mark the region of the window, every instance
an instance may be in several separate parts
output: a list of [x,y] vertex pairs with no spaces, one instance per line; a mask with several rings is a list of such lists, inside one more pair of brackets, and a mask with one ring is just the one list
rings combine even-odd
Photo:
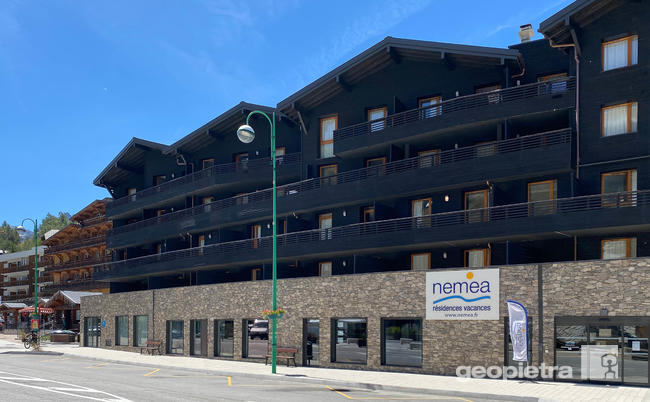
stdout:
[[419,217],[429,215],[431,215],[431,198],[424,198],[422,199],[412,200],[412,217]]
[[287,219],[285,218],[283,219],[277,219],[277,233],[278,235],[287,233]]
[[208,158],[202,160],[202,169],[206,169],[211,167],[214,166],[214,158]]
[[531,215],[542,215],[552,213],[554,212],[554,201],[557,197],[557,180],[547,180],[538,182],[528,183],[528,202],[535,202],[529,207]]
[[135,201],[136,197],[136,193],[137,191],[135,187],[131,188],[128,188],[127,191],[127,195],[130,196],[131,200],[131,201]]
[[259,239],[262,237],[261,232],[261,225],[252,225],[251,228],[251,239],[253,239],[253,248],[257,248],[259,245]]
[[366,172],[368,176],[383,175],[385,172],[386,157],[380,157],[376,158],[373,158],[366,160],[366,167],[369,168]]
[[115,319],[115,342],[116,346],[128,346],[128,316],[116,316]]
[[239,170],[246,170],[249,159],[249,156],[247,152],[236,154],[235,155],[235,159],[236,169]]
[[134,346],[138,346],[145,347],[148,339],[148,315],[140,315],[138,316],[134,316],[134,337],[133,335],[134,342]]
[[439,105],[442,99],[439,95],[435,97],[432,97],[420,99],[418,103],[419,107],[421,109],[421,119],[431,118],[440,115],[442,111],[442,107],[440,106],[434,107],[434,105]]
[[158,209],[160,210],[156,210],[156,216],[159,217],[163,215],[166,211],[163,209]]
[[419,168],[425,168],[440,164],[440,149],[434,149],[430,150],[422,151],[418,152],[418,164]]
[[363,223],[372,222],[375,220],[375,208],[372,206],[367,206],[369,207],[365,207],[362,209],[362,213]]
[[242,323],[243,332],[242,357],[263,358],[268,354],[268,348],[269,344],[268,340],[269,330],[269,321],[265,319],[245,319]]
[[207,338],[203,336],[206,329],[207,324],[207,320],[190,320],[190,329],[191,333],[190,346],[190,355],[197,356],[202,356],[207,355]]
[[329,177],[329,178],[321,180],[321,184],[326,185],[333,185],[337,184],[337,164],[333,164],[329,165],[320,166],[319,171],[319,177],[324,178]]
[[261,280],[262,278],[262,269],[260,268],[253,268],[251,272],[251,280],[254,281]]
[[636,257],[637,238],[621,238],[619,239],[606,239],[601,241],[601,259],[620,259]]
[[638,63],[638,36],[635,35],[611,41],[605,42],[602,45],[602,67],[604,71],[630,66]]
[[497,85],[490,85],[476,88],[475,91],[476,94],[487,93],[487,102],[491,104],[494,103],[499,103],[500,97],[500,93],[495,91],[497,91],[500,89],[500,85],[496,84]]
[[630,102],[628,103],[605,107],[601,108],[601,136],[605,137],[635,132],[637,131],[638,113],[638,102]]
[[344,319],[333,319],[332,322],[333,333],[332,362],[366,364],[367,356],[367,320],[364,318],[346,318]]
[[326,158],[334,156],[333,147],[334,137],[333,139],[334,132],[337,128],[338,122],[338,116],[331,116],[333,117],[324,118],[320,120],[320,158]]
[[234,357],[234,320],[215,320],[215,334],[214,349],[215,347],[214,355],[220,357]]
[[163,244],[159,243],[158,244],[157,243],[155,247],[156,249],[156,254],[161,254],[162,252],[162,245]]
[[[466,219],[468,223],[482,222],[487,220],[488,212],[485,208],[489,207],[488,206],[488,190],[478,190],[465,193],[465,201]],[[470,210],[481,209],[478,211],[472,211]]]
[[204,205],[211,203],[214,201],[214,197],[212,196],[208,196],[206,197],[202,197],[201,199],[201,203]]
[[285,147],[276,147],[275,156],[276,160],[276,164],[278,164],[282,163],[284,159],[284,155],[286,155],[286,151]]
[[[603,194],[629,192],[637,190],[637,171],[633,169],[629,170],[605,173],[601,174],[601,193]],[[632,205],[636,199],[634,194],[613,194],[610,196],[604,196],[602,199],[603,206]]]
[[203,248],[205,245],[205,235],[200,235],[198,238],[198,247],[200,247],[199,251],[199,255],[202,255],[203,253]]
[[422,366],[422,319],[392,319],[384,318],[382,321],[382,365],[418,367]]
[[318,216],[319,222],[319,229],[321,229],[320,240],[332,239],[332,234],[331,230],[332,226],[332,213],[328,213],[326,214],[322,214]]
[[538,82],[547,82],[548,84],[544,87],[540,87],[540,95],[543,94],[562,92],[567,90],[567,81],[562,78],[567,78],[567,72],[552,74],[538,77]]
[[166,181],[166,176],[164,175],[155,175],[157,176],[153,176],[153,185],[156,186],[162,184]]
[[376,157],[378,158],[373,158],[366,160],[366,167],[380,166],[386,164],[386,157]]
[[319,270],[319,276],[331,276],[332,274],[332,262],[330,261],[328,262],[319,262],[318,266]]
[[465,250],[464,255],[464,267],[482,267],[490,265],[489,260],[489,251],[486,247],[482,249],[477,249]]
[[418,253],[414,254],[411,254],[411,270],[426,270],[430,269],[431,253]]
[[373,132],[383,130],[385,127],[386,122],[385,119],[387,116],[387,107],[377,108],[368,110],[367,115],[368,121],[374,121],[370,125],[370,131]]
[[178,321],[166,321],[167,351],[168,354],[178,354],[182,355],[184,350],[184,322],[179,320]]

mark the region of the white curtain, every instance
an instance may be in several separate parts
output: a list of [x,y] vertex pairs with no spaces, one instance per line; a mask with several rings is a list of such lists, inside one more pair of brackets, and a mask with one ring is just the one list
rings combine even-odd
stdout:
[[[336,119],[331,118],[321,120],[321,142],[329,141],[333,141],[333,133],[336,127]],[[331,142],[327,144],[321,144],[321,158],[324,158],[333,156],[333,143]]]
[[[378,119],[385,118],[386,117],[386,113],[384,109],[377,109],[369,111],[369,116],[368,116],[370,121]],[[385,125],[385,121],[384,120],[372,123],[371,124],[371,131],[378,131],[384,129]]]
[[415,217],[419,217],[424,215],[424,205],[425,201],[415,201],[413,207],[413,216]]
[[468,267],[483,267],[484,265],[484,260],[485,262],[484,255],[485,251],[483,250],[473,250],[468,252]]
[[632,40],[632,58],[631,63],[632,61],[632,65],[638,64],[638,37],[636,36],[634,36]]
[[603,259],[620,259],[627,258],[627,239],[620,239],[622,240],[609,241],[603,242]]
[[627,117],[628,105],[623,105],[605,109],[603,115],[604,122],[603,123],[603,136],[610,136],[615,135],[622,134],[627,132]]
[[628,60],[627,51],[628,44],[627,40],[623,40],[604,45],[604,69],[605,71],[618,68],[627,66],[627,58]]
[[412,256],[412,269],[415,270],[426,270],[430,268],[429,263],[429,254],[416,254]]
[[[429,118],[437,116],[441,114],[441,107],[432,107],[422,111],[423,118]],[[441,103],[441,99],[439,98],[432,98],[432,99],[425,101],[421,102],[421,103],[420,107],[423,108]]]

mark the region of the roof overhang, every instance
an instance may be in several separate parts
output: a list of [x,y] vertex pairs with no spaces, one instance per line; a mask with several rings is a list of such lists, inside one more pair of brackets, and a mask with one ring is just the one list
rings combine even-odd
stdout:
[[569,44],[574,42],[571,31],[584,26],[594,21],[613,9],[621,5],[624,0],[577,0],[540,23],[538,31],[541,33],[555,45]]
[[387,37],[386,38],[278,103],[276,108],[294,119],[299,109],[308,109],[344,91],[362,79],[388,66],[392,63],[399,62],[403,59],[421,61],[438,61],[449,62],[453,59],[454,64],[466,63],[476,65],[509,65],[514,73],[522,67],[521,55],[519,50],[454,44]]

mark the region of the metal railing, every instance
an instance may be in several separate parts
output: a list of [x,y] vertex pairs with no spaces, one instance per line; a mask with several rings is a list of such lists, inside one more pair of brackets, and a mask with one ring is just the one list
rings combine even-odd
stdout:
[[[137,192],[133,194],[109,201],[111,206],[117,206],[127,204],[152,195],[167,191],[189,183],[194,183],[213,176],[232,173],[249,171],[271,166],[271,160],[269,156],[265,158],[253,159],[231,163],[215,165],[211,167],[183,176],[179,177],[156,186],[150,187]],[[301,159],[301,153],[292,153],[287,155],[276,156],[276,166],[279,167],[299,163]]]
[[[278,236],[277,244],[279,248],[292,245],[343,239],[357,239],[366,236],[414,231],[437,231],[441,228],[457,225],[470,225],[479,223],[500,222],[516,219],[555,215],[565,215],[578,212],[631,207],[650,204],[650,190],[603,194],[514,204],[476,209],[440,213],[418,217],[410,217],[355,224],[325,229],[318,229],[289,233]],[[94,268],[95,272],[109,271],[123,266],[132,269],[139,266],[202,256],[217,256],[237,252],[249,253],[258,249],[270,249],[272,245],[272,236],[234,241],[156,254],[99,265]]]
[[96,281],[91,278],[86,278],[84,279],[70,280],[63,282],[51,284],[44,287],[42,291],[54,293],[59,290],[85,290],[95,288],[102,288],[108,285],[105,283],[100,283]]
[[74,268],[91,266],[102,263],[109,262],[113,259],[109,255],[104,257],[96,258],[91,258],[74,261],[69,261],[65,263],[57,265],[49,265],[45,266],[45,271],[48,272],[65,270]]
[[387,117],[343,127],[333,132],[334,143],[351,137],[378,132],[386,128],[399,126],[415,122],[434,118],[456,112],[486,106],[501,104],[528,98],[562,93],[575,90],[575,77],[564,77],[541,82],[523,85],[486,92],[462,96],[446,100],[439,103],[394,114]]
[[[532,149],[536,149],[559,144],[571,144],[571,129],[562,129],[500,141],[488,144],[484,144],[443,151],[432,155],[421,156],[404,159],[376,166],[342,172],[331,176],[314,178],[278,187],[277,192],[278,199],[289,197],[302,193],[339,184],[366,180],[380,176],[388,176],[418,169],[436,168],[451,163]],[[262,202],[272,202],[272,189],[266,189],[255,192],[219,200],[206,204],[147,219],[123,226],[115,227],[107,232],[108,237],[163,223],[182,219],[236,206],[254,208],[252,204]]]
[[74,242],[71,242],[58,245],[48,246],[45,254],[51,254],[58,251],[75,249],[81,247],[94,245],[98,244],[105,243],[106,237],[105,233],[103,235],[81,239]]

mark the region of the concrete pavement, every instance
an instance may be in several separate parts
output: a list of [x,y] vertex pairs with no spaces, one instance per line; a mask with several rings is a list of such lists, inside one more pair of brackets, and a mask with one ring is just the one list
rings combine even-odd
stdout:
[[[442,395],[471,395],[476,397],[493,399],[501,397],[506,399],[562,401],[627,401],[650,402],[650,389],[641,387],[611,386],[557,382],[545,382],[481,379],[460,379],[456,377],[358,370],[330,369],[311,367],[294,367],[278,366],[278,376],[289,377],[293,380],[305,382],[326,383],[330,384],[334,382],[345,386],[398,391],[411,391],[415,390]],[[94,360],[160,367],[199,370],[222,375],[244,375],[262,378],[272,377],[270,366],[262,364],[236,361],[174,356],[149,356],[136,353],[94,348],[85,348],[74,345],[45,344],[41,350],[48,352],[60,352],[70,356],[76,356]],[[0,337],[0,352],[6,351],[12,345],[18,345],[12,337]]]

